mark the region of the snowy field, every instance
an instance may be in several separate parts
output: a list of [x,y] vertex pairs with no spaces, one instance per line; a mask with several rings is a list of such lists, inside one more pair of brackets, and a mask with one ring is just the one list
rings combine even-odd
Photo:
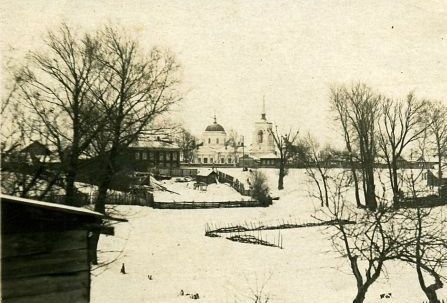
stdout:
[[159,184],[171,191],[154,191],[154,200],[158,202],[209,202],[232,201],[252,200],[251,198],[240,194],[228,184],[218,183],[220,184],[209,184],[206,189],[207,190],[194,189],[194,181],[188,182],[175,182],[175,178],[170,180],[158,181]]
[[[188,296],[179,296],[181,289],[186,293],[198,293],[202,302],[254,302],[252,294],[263,288],[263,294],[270,296],[269,302],[351,302],[356,292],[355,282],[345,260],[332,251],[326,228],[316,227],[281,230],[284,249],[233,242],[223,238],[204,237],[206,223],[221,226],[246,222],[279,223],[283,220],[293,222],[315,221],[311,217],[320,203],[308,197],[308,185],[303,170],[290,170],[285,180],[285,190],[280,193],[280,199],[268,208],[207,209],[179,210],[160,210],[135,206],[120,206],[119,210],[129,219],[129,223],[120,223],[115,226],[116,236],[101,237],[99,245],[101,263],[115,261],[93,271],[91,301],[95,303],[110,302],[192,302]],[[401,263],[390,263],[380,279],[368,290],[366,302],[412,302],[421,303],[426,300],[418,284],[415,272],[412,268]],[[276,170],[265,169],[270,185],[274,188],[276,181]],[[380,299],[380,294],[392,292],[392,299]],[[120,274],[121,263],[125,264],[127,275]],[[438,292],[441,298],[447,297],[446,289]],[[235,175],[240,169],[234,169]],[[231,169],[225,169],[229,174]]]

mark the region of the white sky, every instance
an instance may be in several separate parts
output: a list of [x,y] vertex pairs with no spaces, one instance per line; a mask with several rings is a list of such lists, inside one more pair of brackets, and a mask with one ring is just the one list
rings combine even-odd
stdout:
[[310,131],[322,141],[332,141],[337,136],[328,108],[329,85],[339,82],[364,81],[374,88],[393,97],[403,97],[411,90],[415,90],[417,96],[447,100],[447,2],[441,1],[242,1],[79,1],[1,1],[2,50],[13,47],[19,52],[37,47],[46,31],[53,28],[63,21],[81,28],[93,29],[107,22],[117,22],[137,33],[142,44],[148,47],[157,45],[168,48],[176,54],[183,67],[184,86],[187,91],[182,109],[178,114],[188,128],[198,136],[212,120],[213,112],[217,112],[218,120],[227,130],[234,128],[250,139],[254,121],[260,117],[262,97],[266,95],[267,117],[285,130],[289,127],[298,128],[303,132]]

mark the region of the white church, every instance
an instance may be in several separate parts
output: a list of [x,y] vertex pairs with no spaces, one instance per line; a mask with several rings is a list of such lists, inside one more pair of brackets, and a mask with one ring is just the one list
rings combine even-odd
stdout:
[[265,109],[265,103],[264,101],[261,115],[261,119],[254,123],[253,136],[253,141],[248,150],[244,144],[244,140],[242,136],[236,144],[230,144],[227,134],[223,126],[218,123],[215,115],[214,122],[206,127],[202,134],[201,143],[195,153],[194,159],[194,163],[199,164],[227,164],[236,165],[243,161],[246,162],[253,161],[264,166],[275,166],[278,160],[278,158],[272,133],[272,123],[267,120]]

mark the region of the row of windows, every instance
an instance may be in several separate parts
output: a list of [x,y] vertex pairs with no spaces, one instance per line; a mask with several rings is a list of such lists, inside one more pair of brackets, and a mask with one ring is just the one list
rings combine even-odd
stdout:
[[[257,141],[260,145],[261,144],[264,142],[264,132],[261,130],[259,130],[257,134]],[[271,144],[273,143],[273,137],[271,133],[269,134],[268,135],[268,143]]]
[[[217,143],[215,144],[219,144],[219,138],[216,138],[215,142]],[[208,144],[211,144],[211,138],[208,138]]]
[[[232,157],[227,158],[227,162],[225,162],[225,158],[220,158],[220,163],[218,160],[215,162],[213,157],[209,158],[205,157],[202,159],[203,158],[198,158],[198,162],[201,163],[207,164],[208,163],[214,163],[226,164],[224,163],[230,164],[239,162],[237,156],[235,159],[231,158]],[[234,161],[236,162],[233,162]]]
[[[144,152],[146,151],[141,152],[137,151],[136,153],[135,151],[135,159],[138,160],[147,160],[154,161],[156,156],[156,152]],[[159,161],[170,160],[177,161],[178,157],[178,153],[176,152],[159,152],[158,155]]]

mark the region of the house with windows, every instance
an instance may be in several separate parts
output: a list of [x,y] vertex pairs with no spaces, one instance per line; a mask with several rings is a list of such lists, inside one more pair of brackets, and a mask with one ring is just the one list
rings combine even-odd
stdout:
[[162,138],[158,136],[154,139],[148,139],[140,140],[130,145],[127,150],[126,155],[127,166],[135,171],[146,172],[153,168],[176,168],[180,167],[180,147],[171,140],[166,138]]

